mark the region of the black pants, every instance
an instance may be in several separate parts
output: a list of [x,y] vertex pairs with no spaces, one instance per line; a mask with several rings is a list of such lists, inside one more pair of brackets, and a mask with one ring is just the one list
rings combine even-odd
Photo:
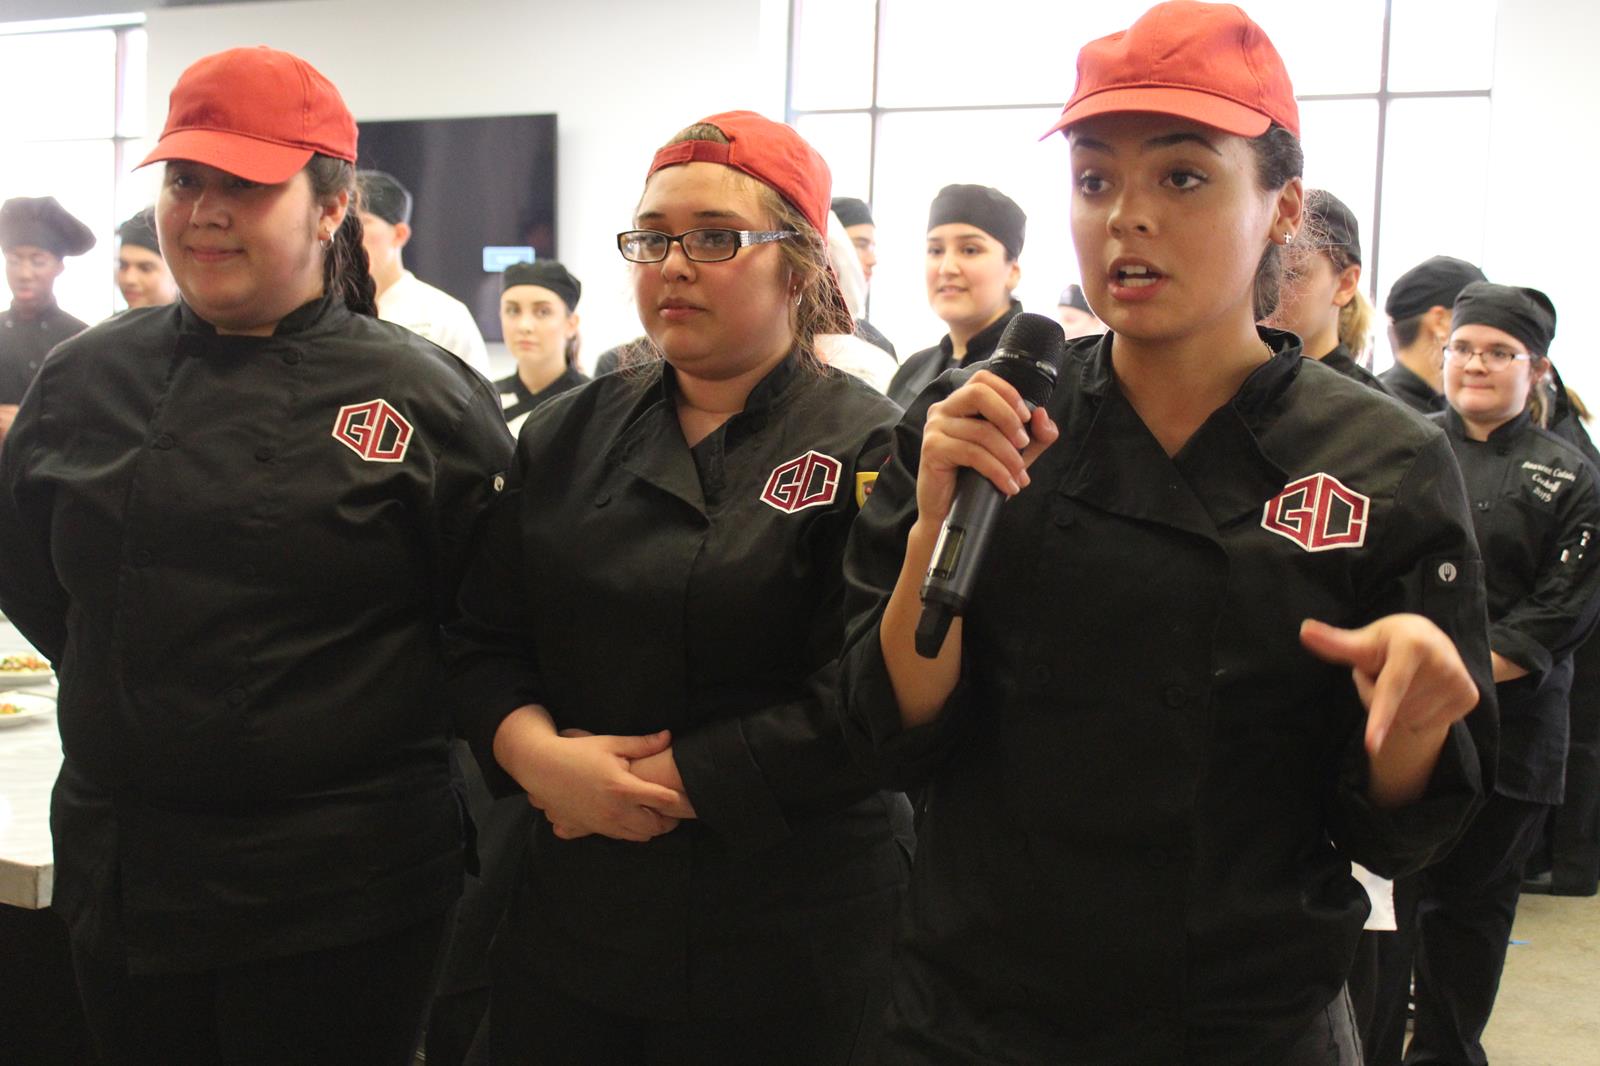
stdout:
[[1549,806],[1509,798],[1493,794],[1453,851],[1441,863],[1420,872],[1416,905],[1416,1015],[1413,1036],[1404,1061],[1408,1064],[1449,1064],[1453,1066],[1481,1066],[1488,1062],[1480,1040],[1495,1003],[1516,910],[1524,866],[1537,842]]
[[1600,888],[1600,632],[1595,633],[1574,654],[1575,673],[1570,703],[1570,737],[1566,773],[1565,802],[1552,811],[1549,826],[1551,893],[1564,895],[1593,896]]
[[1405,1044],[1415,945],[1415,910],[1420,878],[1412,877],[1396,881],[1393,888],[1397,929],[1393,931],[1366,931],[1362,934],[1349,984],[1366,1066],[1400,1066]]
[[856,1042],[879,1024],[888,988],[866,988],[831,997],[825,1003],[774,1002],[772,1013],[738,1018],[709,1018],[667,1022],[641,1020],[577,999],[517,968],[499,965],[496,959],[489,1017],[490,1061],[495,1066],[842,1066],[849,1062]]
[[89,1026],[104,1066],[398,1066],[410,1063],[431,990],[446,917],[440,916],[376,940],[277,959],[242,964],[196,973],[137,975],[76,949],[73,959]]

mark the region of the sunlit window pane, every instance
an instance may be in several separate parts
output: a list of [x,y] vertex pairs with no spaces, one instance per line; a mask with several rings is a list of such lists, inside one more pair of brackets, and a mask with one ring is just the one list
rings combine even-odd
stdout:
[[1307,187],[1326,189],[1345,203],[1358,218],[1364,262],[1371,263],[1376,174],[1377,132],[1377,103],[1371,100],[1307,102],[1301,106],[1302,142],[1306,157],[1305,180]]
[[[1445,254],[1482,264],[1487,203],[1485,173],[1489,163],[1487,131],[1490,120],[1490,106],[1487,98],[1444,98],[1394,101],[1389,107],[1384,168],[1380,252],[1378,267],[1378,306],[1398,276],[1430,256]],[[1440,158],[1439,145],[1450,145],[1448,160]]]
[[1016,201],[1027,214],[1026,242],[1021,256],[1022,280],[1016,294],[1029,309],[1052,313],[1060,290],[1078,277],[1068,226],[1068,177],[1066,143],[1061,137],[1038,140],[1058,112],[1051,109],[1018,109],[974,112],[897,113],[883,116],[879,133],[875,207],[878,261],[872,284],[872,321],[906,354],[938,342],[947,329],[928,307],[924,276],[925,242],[929,205],[939,189],[949,183],[973,183],[994,186]]
[[872,102],[872,80],[875,0],[796,0],[796,28],[793,39],[794,63],[791,90],[791,106],[798,111],[869,107]]
[[116,33],[110,29],[89,31],[0,36],[0,99],[6,102],[0,110],[0,143],[28,140],[111,137],[114,126]]
[[1401,0],[1393,5],[1391,23],[1389,90],[1395,92],[1485,89],[1492,87],[1495,43],[1496,0]]
[[1075,56],[1083,43],[1125,27],[1150,5],[1148,0],[1106,0],[1092,4],[975,4],[968,0],[885,0],[878,104],[885,107],[917,107],[1033,103],[1065,103],[1075,84]]
[[[1303,0],[1250,0],[1244,6],[1251,18],[1264,30],[1282,56],[1297,95],[1378,92],[1382,59],[1383,0],[1346,0],[1331,6],[1308,4]],[[1410,0],[1399,0],[1396,6],[1404,6]]]
[[867,113],[802,115],[795,120],[795,127],[827,161],[832,175],[834,195],[854,197],[865,200],[870,199],[871,120]]
[[38,142],[24,146],[24,150],[0,153],[0,201],[15,196],[54,196],[67,210],[93,230],[98,240],[91,252],[66,259],[67,269],[55,283],[56,300],[66,311],[91,324],[112,313],[112,277],[115,242],[112,238],[115,170],[111,140]]
[[125,32],[122,93],[122,108],[118,122],[117,135],[121,137],[140,137],[144,135],[146,122],[146,106],[148,34],[144,29],[132,29]]

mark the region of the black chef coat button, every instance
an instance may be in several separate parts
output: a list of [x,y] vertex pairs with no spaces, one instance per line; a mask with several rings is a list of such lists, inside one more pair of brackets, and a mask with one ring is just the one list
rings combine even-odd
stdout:
[[168,450],[174,447],[175,443],[174,439],[168,434],[162,434],[157,437],[153,443],[154,448],[161,450]]
[[1037,685],[1042,686],[1046,684],[1051,680],[1052,672],[1049,666],[1044,664],[1038,664],[1033,667],[1031,674],[1033,682]]
[[141,549],[134,553],[133,560],[136,566],[143,567],[148,566],[153,560],[153,556],[150,551]]
[[1160,868],[1165,866],[1168,861],[1168,856],[1167,852],[1159,848],[1152,848],[1147,852],[1146,859],[1150,866],[1154,868]]
[[247,579],[256,577],[258,570],[255,564],[246,563],[241,566],[241,574]]
[[1179,709],[1187,705],[1189,701],[1188,693],[1183,687],[1174,685],[1167,688],[1164,693],[1164,702],[1169,708]]
[[1055,525],[1064,528],[1072,525],[1074,520],[1071,512],[1067,510],[1061,510],[1056,512],[1053,519]]
[[1482,511],[1487,511],[1490,507],[1490,502],[1487,500],[1478,500],[1474,505],[1477,510]]
[[301,363],[302,356],[300,352],[296,350],[289,350],[283,354],[282,359],[284,363],[291,366]]
[[257,461],[266,462],[274,458],[275,453],[274,449],[268,446],[263,446],[256,449],[254,454]]
[[598,508],[602,508],[606,506],[610,503],[612,498],[609,493],[601,493],[594,498],[594,506]]
[[39,369],[40,365],[37,361],[32,361],[30,360],[28,364],[29,369],[36,371]]
[[246,694],[243,689],[233,688],[228,691],[226,695],[227,702],[231,705],[236,707],[242,705],[246,699]]

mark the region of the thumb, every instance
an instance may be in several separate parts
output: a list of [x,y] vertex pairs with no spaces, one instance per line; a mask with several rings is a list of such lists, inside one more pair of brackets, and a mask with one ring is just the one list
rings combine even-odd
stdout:
[[671,741],[670,731],[664,730],[653,734],[638,736],[617,736],[613,738],[612,749],[613,754],[629,759],[642,759],[659,753],[670,747]]
[[1306,619],[1301,624],[1300,639],[1303,646],[1314,655],[1326,662],[1347,665],[1369,674],[1377,674],[1382,668],[1382,648],[1372,625],[1354,630],[1335,627],[1313,619]]

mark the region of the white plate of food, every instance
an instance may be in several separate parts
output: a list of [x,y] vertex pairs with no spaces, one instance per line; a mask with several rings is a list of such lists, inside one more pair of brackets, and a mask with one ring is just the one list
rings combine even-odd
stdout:
[[53,713],[56,709],[56,702],[52,699],[34,694],[15,692],[0,692],[0,728],[16,725],[36,717]]
[[29,654],[0,656],[0,688],[10,687],[19,684],[39,683],[51,681],[54,677],[54,673],[47,661],[35,655]]

